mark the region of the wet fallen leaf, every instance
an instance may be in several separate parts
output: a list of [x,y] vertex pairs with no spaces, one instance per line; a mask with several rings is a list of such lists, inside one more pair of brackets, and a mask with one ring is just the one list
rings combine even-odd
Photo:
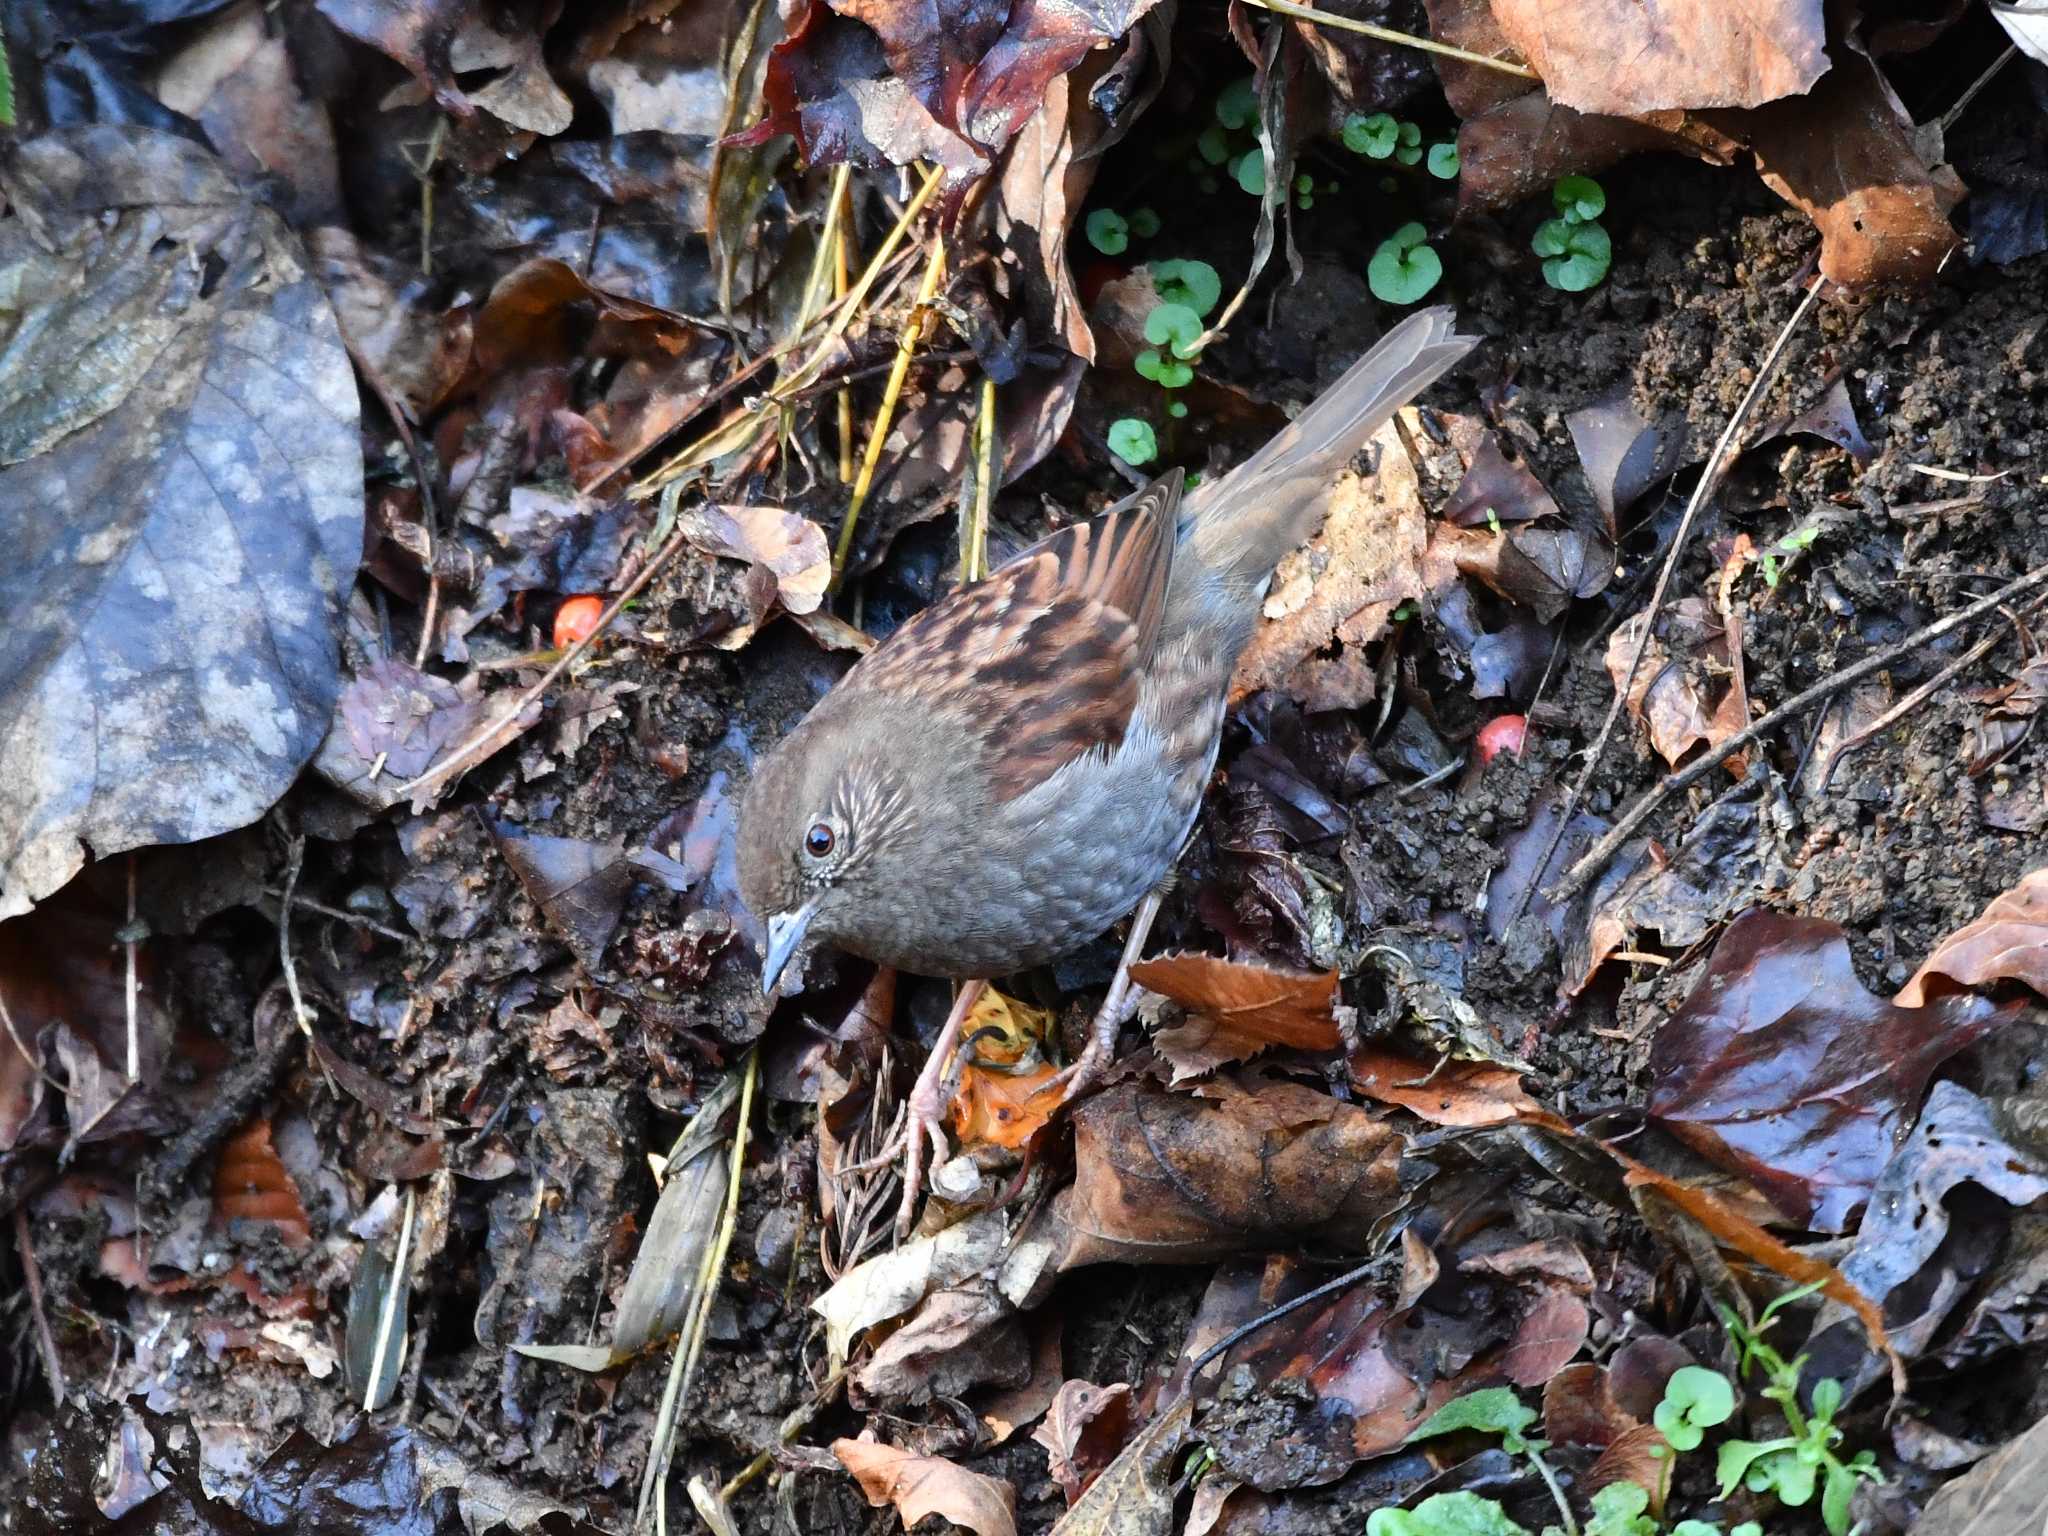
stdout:
[[967,1470],[942,1457],[922,1455],[869,1440],[844,1438],[834,1441],[832,1451],[860,1485],[872,1507],[896,1507],[906,1533],[931,1514],[981,1536],[1015,1536],[1015,1492],[1009,1485]]
[[450,53],[458,29],[482,10],[479,0],[316,0],[317,7],[339,30],[375,48],[407,69],[445,110],[467,117],[474,109],[456,82]]
[[2012,888],[1998,895],[1976,918],[1942,940],[1893,1000],[1902,1007],[1917,1007],[1962,990],[1987,990],[2003,982],[2018,982],[2040,996],[2048,997],[2048,866],[2027,874]]
[[991,1277],[979,1276],[928,1295],[899,1328],[882,1338],[848,1378],[852,1400],[859,1406],[882,1406],[952,1398],[987,1387],[1010,1387],[1027,1380],[1031,1367],[1029,1335],[1019,1310]]
[[1116,1457],[1129,1436],[1133,1394],[1128,1382],[1101,1386],[1082,1380],[1068,1380],[1060,1386],[1042,1422],[1031,1437],[1048,1451],[1048,1472],[1060,1486],[1070,1506],[1077,1502],[1089,1486]]
[[1549,492],[1525,463],[1505,457],[1498,434],[1488,430],[1481,436],[1463,478],[1441,510],[1442,517],[1462,527],[1477,528],[1560,516],[1560,510]]
[[602,971],[604,955],[622,917],[623,905],[636,877],[621,849],[580,839],[543,835],[494,818],[487,821],[500,852],[529,896],[587,969]]
[[1618,0],[1492,0],[1499,27],[1533,67],[1554,99],[1578,111],[1629,115],[1671,108],[1752,106],[1807,92],[1830,68],[1821,0],[1764,0],[1734,8],[1709,0],[1671,0],[1651,8]]
[[979,1401],[979,1411],[982,1422],[998,1445],[1042,1416],[1050,1406],[1065,1379],[1062,1364],[1062,1323],[1057,1317],[1041,1316],[1034,1325],[1031,1375],[1023,1385],[1004,1389]]
[[1228,1077],[1205,1080],[1196,1099],[1130,1083],[1089,1100],[1076,1115],[1076,1180],[1054,1206],[1070,1233],[1062,1270],[1098,1262],[1189,1263],[1276,1239],[1362,1241],[1396,1202],[1399,1137],[1368,1112],[1302,1086],[1281,1082],[1242,1083]]
[[1629,388],[1623,387],[1605,398],[1567,415],[1566,423],[1595,501],[1603,512],[1610,538],[1618,533],[1619,517],[1647,490],[1676,473],[1683,463],[1684,435],[1674,421],[1644,419]]
[[986,1211],[930,1236],[919,1237],[853,1267],[811,1305],[825,1321],[828,1348],[835,1360],[845,1360],[857,1335],[874,1324],[905,1314],[931,1292],[984,1273],[1001,1257],[1008,1234],[1006,1219],[1000,1211]]
[[1743,121],[1763,180],[1778,194],[1812,219],[1821,236],[1820,270],[1831,281],[1853,289],[1882,285],[1923,286],[1932,280],[1961,243],[1947,216],[1963,195],[1962,183],[1946,166],[1930,168],[1916,147],[1913,124],[1875,64],[1860,52],[1845,49],[1843,58],[1808,95],[1762,107]]
[[1158,1412],[1144,1428],[1127,1442],[1120,1454],[1055,1525],[1048,1536],[1167,1536],[1172,1524],[1175,1489],[1173,1465],[1187,1437],[1194,1404],[1185,1394]]
[[331,313],[285,223],[188,139],[142,129],[88,126],[16,142],[0,171],[21,256],[7,386],[0,395],[0,518],[28,538],[0,575],[0,601],[10,618],[0,645],[0,918],[25,912],[94,857],[155,843],[189,842],[250,823],[272,805],[325,737],[339,687],[336,651],[341,604],[362,556],[363,504],[357,389]]
[[1933,1068],[2001,1022],[1999,1011],[1975,997],[1906,1009],[1874,997],[1857,980],[1846,936],[1835,924],[1755,908],[1729,926],[1687,1002],[1659,1030],[1651,1046],[1649,1113],[1703,1155],[1756,1181],[1774,1202],[1817,1231],[1845,1231],[1869,1195]]
[[1540,624],[1550,625],[1577,599],[1596,595],[1607,587],[1614,575],[1614,551],[1605,539],[1580,529],[1527,525],[1512,526],[1499,533],[1441,523],[1433,528],[1427,555],[1432,565],[1448,561],[1461,573],[1476,578],[1501,597],[1530,609]]
[[1173,1065],[1175,1083],[1223,1064],[1242,1061],[1273,1045],[1313,1051],[1335,1051],[1341,1042],[1332,1009],[1338,978],[1335,972],[1307,974],[1185,951],[1144,961],[1130,968],[1133,981],[1190,1009],[1194,1017],[1154,1035],[1155,1048]]

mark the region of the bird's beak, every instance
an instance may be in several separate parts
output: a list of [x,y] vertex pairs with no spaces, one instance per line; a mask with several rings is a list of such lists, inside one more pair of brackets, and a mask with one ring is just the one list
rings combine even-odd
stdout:
[[819,898],[814,897],[796,909],[770,915],[766,922],[767,942],[763,958],[762,989],[765,994],[774,991],[782,974],[802,943],[806,932],[818,909]]

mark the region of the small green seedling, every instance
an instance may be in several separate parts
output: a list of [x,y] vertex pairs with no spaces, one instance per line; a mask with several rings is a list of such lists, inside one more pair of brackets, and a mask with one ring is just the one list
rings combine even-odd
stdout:
[[1200,317],[1206,317],[1220,299],[1222,286],[1220,277],[1213,266],[1205,262],[1191,259],[1174,258],[1151,262],[1147,265],[1156,291],[1163,302],[1183,305]]
[[1459,174],[1461,166],[1457,145],[1453,142],[1446,141],[1432,145],[1429,149],[1426,162],[1429,173],[1442,180],[1454,180]]
[[[1580,1536],[1577,1524],[1554,1473],[1541,1454],[1549,1444],[1526,1433],[1540,1418],[1536,1410],[1522,1403],[1509,1387],[1480,1389],[1447,1402],[1407,1437],[1409,1443],[1462,1430],[1498,1434],[1504,1451],[1526,1458],[1550,1491],[1562,1517],[1565,1536]],[[1385,1511],[1378,1511],[1368,1523],[1368,1536],[1449,1536],[1444,1527],[1396,1527],[1390,1532],[1376,1532],[1372,1523]],[[1434,1500],[1426,1500],[1411,1513],[1418,1518]],[[1492,1501],[1486,1500],[1500,1520],[1508,1519]],[[1495,1526],[1472,1526],[1471,1530],[1493,1530]]]
[[1144,338],[1155,347],[1170,347],[1175,357],[1188,360],[1199,353],[1198,343],[1203,331],[1201,317],[1190,307],[1176,302],[1161,302],[1147,316],[1144,328]]
[[1581,175],[1567,175],[1559,180],[1553,187],[1553,203],[1561,217],[1571,223],[1583,223],[1599,218],[1607,208],[1604,190],[1594,179]]
[[1087,240],[1101,254],[1113,256],[1123,253],[1129,245],[1130,226],[1122,215],[1110,209],[1096,209],[1088,215],[1084,226]]
[[1384,302],[1403,305],[1418,302],[1434,288],[1442,276],[1442,262],[1436,252],[1425,243],[1427,231],[1421,223],[1409,223],[1399,229],[1378,247],[1368,263],[1367,276],[1370,290]]
[[1800,1507],[1810,1502],[1819,1487],[1823,1523],[1831,1536],[1848,1536],[1851,1526],[1851,1502],[1858,1482],[1882,1483],[1884,1478],[1871,1451],[1863,1450],[1844,1462],[1834,1450],[1845,1436],[1833,1423],[1844,1398],[1840,1381],[1826,1377],[1813,1386],[1810,1414],[1799,1402],[1799,1381],[1806,1357],[1786,1361],[1764,1337],[1783,1307],[1819,1288],[1817,1283],[1787,1293],[1767,1306],[1753,1330],[1731,1311],[1723,1310],[1724,1325],[1740,1347],[1739,1372],[1759,1369],[1767,1380],[1761,1394],[1777,1404],[1785,1420],[1788,1434],[1766,1441],[1728,1440],[1721,1445],[1716,1466],[1723,1500],[1741,1486],[1755,1493],[1773,1492],[1787,1506]]
[[1699,1366],[1685,1366],[1674,1372],[1654,1413],[1654,1425],[1674,1451],[1693,1451],[1703,1443],[1705,1430],[1728,1421],[1735,1409],[1735,1396],[1732,1386],[1722,1374]]
[[1155,349],[1148,348],[1140,351],[1134,359],[1134,369],[1141,376],[1169,390],[1182,388],[1192,381],[1193,369],[1189,363],[1164,354]]
[[1424,153],[1421,143],[1421,131],[1418,124],[1403,121],[1398,125],[1396,146],[1393,157],[1400,164],[1412,166],[1421,162]]
[[1366,1536],[1529,1536],[1525,1529],[1508,1516],[1499,1502],[1468,1491],[1434,1494],[1420,1501],[1412,1511],[1390,1506],[1373,1511],[1366,1524]]
[[1169,416],[1176,420],[1185,418],[1188,414],[1188,407],[1183,401],[1173,400],[1168,403],[1167,409]]
[[1760,565],[1767,587],[1775,592],[1781,577],[1781,560],[1788,561],[1811,546],[1819,535],[1819,524],[1812,524],[1795,530],[1783,536],[1761,554]]
[[1210,125],[1202,130],[1196,141],[1196,148],[1203,161],[1212,166],[1222,166],[1231,156],[1228,138],[1223,129],[1215,125]]
[[1246,76],[1225,88],[1215,103],[1214,114],[1218,123],[1229,130],[1243,130],[1250,126],[1256,118],[1258,107],[1255,77]]
[[1633,1481],[1622,1480],[1607,1485],[1596,1492],[1591,1499],[1591,1516],[1585,1527],[1585,1536],[1656,1536],[1658,1522],[1647,1513],[1650,1499],[1648,1491]]
[[1266,190],[1266,170],[1263,149],[1255,147],[1246,152],[1236,160],[1232,168],[1233,175],[1239,187],[1248,194],[1262,197]]
[[1161,221],[1157,212],[1149,206],[1136,209],[1128,217],[1129,232],[1139,239],[1149,239],[1157,235],[1161,227]]
[[1341,131],[1342,142],[1349,151],[1374,159],[1386,159],[1392,156],[1400,141],[1400,124],[1390,115],[1383,112],[1367,115],[1353,113],[1346,118]]
[[1107,439],[1109,448],[1120,458],[1135,467],[1142,467],[1153,462],[1158,453],[1156,436],[1150,424],[1141,419],[1128,417],[1115,420],[1109,428]]
[[1600,224],[1555,218],[1540,224],[1532,239],[1532,250],[1543,259],[1543,276],[1548,285],[1565,292],[1583,292],[1596,286],[1606,277],[1612,258],[1611,240]]

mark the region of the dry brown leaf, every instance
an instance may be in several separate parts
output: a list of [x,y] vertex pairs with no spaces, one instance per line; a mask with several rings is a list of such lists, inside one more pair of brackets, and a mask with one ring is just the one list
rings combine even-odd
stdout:
[[[1431,37],[1472,53],[1518,61],[1514,49],[1495,17],[1489,0],[1424,0]],[[1541,88],[1537,82],[1484,66],[1459,62],[1443,55],[1431,55],[1447,100],[1459,119],[1471,119],[1509,100]]]
[[1193,1399],[1185,1393],[1163,1410],[1136,1436],[1051,1531],[1050,1536],[1166,1536],[1172,1525],[1174,1494],[1173,1463],[1188,1433],[1193,1411]]
[[1057,1317],[1042,1314],[1034,1324],[1031,1375],[1023,1385],[999,1391],[979,1402],[979,1415],[998,1446],[1021,1428],[1042,1416],[1050,1406],[1063,1381],[1062,1323]]
[[[1739,690],[1728,684],[1729,637],[1705,599],[1695,595],[1665,606],[1658,633],[1651,637],[1635,670],[1627,699],[1630,716],[1644,727],[1655,750],[1674,769],[1700,745],[1716,746],[1748,725]],[[1605,659],[1607,671],[1618,692],[1629,679],[1630,666],[1643,633],[1646,611],[1618,627],[1610,639]]]
[[1084,1380],[1068,1380],[1060,1386],[1042,1423],[1031,1437],[1048,1451],[1048,1473],[1059,1483],[1070,1506],[1078,1501],[1091,1483],[1104,1471],[1121,1449],[1129,1433],[1132,1398],[1128,1382],[1101,1386]]
[[1511,1068],[1480,1061],[1418,1062],[1371,1044],[1351,1053],[1348,1064],[1353,1084],[1374,1100],[1403,1108],[1434,1125],[1473,1127],[1509,1122],[1538,1107],[1521,1087],[1520,1074]]
[[1637,1423],[1623,1430],[1605,1449],[1588,1471],[1585,1485],[1589,1494],[1616,1482],[1633,1482],[1649,1494],[1651,1515],[1661,1519],[1669,1489],[1673,1458],[1671,1448],[1660,1431],[1651,1425]]
[[1822,0],[1655,0],[1493,0],[1492,10],[1501,30],[1540,76],[1553,99],[1580,112],[1628,115],[1667,109],[1756,106],[1808,91],[1829,69]]
[[1736,124],[1710,124],[1693,112],[1660,112],[1638,119],[1580,113],[1561,105],[1541,90],[1507,100],[1466,118],[1458,133],[1460,210],[1488,211],[1507,207],[1548,189],[1565,174],[1597,174],[1635,153],[1674,152],[1722,165],[1730,163],[1740,146],[1730,132]]
[[2043,1419],[1977,1466],[1936,1493],[1913,1528],[1917,1536],[2037,1536],[2048,1517],[2048,1418]]
[[2019,982],[2043,997],[2048,997],[2048,866],[2025,875],[2016,886],[1996,897],[1976,918],[1942,940],[1893,1001],[1903,1007],[1917,1007],[1951,992],[1988,988],[2004,981]]
[[906,1532],[934,1513],[981,1536],[1015,1536],[1014,1491],[1009,1485],[967,1470],[942,1457],[921,1455],[872,1441],[844,1438],[834,1441],[833,1452],[855,1478],[872,1507],[896,1507]]
[[1849,53],[1808,96],[1767,106],[1741,119],[1764,180],[1774,191],[1813,220],[1822,238],[1820,270],[1831,281],[1853,289],[1877,285],[1926,285],[1961,243],[1947,215],[1964,194],[1961,182],[1946,166],[1930,169],[1914,146],[1914,127],[1874,64],[1861,54]]
[[687,514],[688,539],[696,548],[711,554],[742,560],[768,570],[774,577],[777,597],[785,611],[805,615],[820,607],[831,578],[830,549],[821,527],[798,514],[775,507],[704,505]]
[[224,1224],[244,1223],[270,1227],[289,1247],[304,1247],[311,1239],[308,1217],[295,1184],[273,1146],[269,1120],[260,1117],[249,1122],[222,1145],[214,1181],[214,1210]]
[[1377,471],[1367,476],[1343,475],[1331,490],[1327,517],[1315,540],[1281,562],[1264,606],[1266,618],[1240,660],[1231,690],[1234,699],[1271,687],[1298,699],[1306,710],[1357,708],[1375,696],[1374,670],[1361,651],[1382,633],[1395,607],[1423,592],[1422,559],[1429,535],[1417,475],[1392,423],[1375,436],[1368,451],[1377,453]]
[[1175,953],[1132,966],[1133,981],[1194,1011],[1187,1023],[1157,1032],[1154,1046],[1173,1066],[1176,1083],[1226,1063],[1242,1061],[1273,1045],[1316,1051],[1335,1051],[1341,1044],[1333,1010],[1338,973],[1304,973],[1195,953]]

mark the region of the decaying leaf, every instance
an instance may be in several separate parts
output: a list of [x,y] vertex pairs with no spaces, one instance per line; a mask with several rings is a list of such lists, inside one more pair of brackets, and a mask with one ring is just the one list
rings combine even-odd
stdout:
[[1133,981],[1188,1008],[1193,1015],[1185,1023],[1157,1032],[1154,1045],[1173,1066],[1176,1082],[1252,1056],[1273,1045],[1316,1051],[1335,1051],[1341,1042],[1333,1011],[1337,973],[1307,974],[1196,953],[1176,953],[1141,962],[1131,968]]
[[1655,751],[1674,769],[1700,745],[1716,746],[1748,725],[1742,690],[1733,686],[1729,637],[1704,597],[1688,596],[1666,605],[1629,683],[1631,663],[1642,640],[1647,613],[1637,613],[1613,632],[1606,653],[1606,669],[1618,693],[1628,683],[1627,704],[1630,716],[1643,726]]
[[[830,552],[823,530],[805,517],[774,507],[703,505],[686,512],[684,525],[693,546],[707,553],[740,560],[768,571],[774,578],[776,598],[783,609],[793,614],[807,614],[818,610],[831,579]],[[720,645],[729,649],[744,641],[737,642],[722,636]]]
[[363,509],[357,390],[332,314],[292,233],[203,150],[182,137],[136,128],[96,125],[11,143],[0,176],[14,215],[0,230],[19,264],[7,379],[0,396],[0,522],[15,538],[0,590],[9,621],[0,640],[0,918],[20,913],[65,882],[85,861],[144,845],[195,841],[254,821],[280,796],[326,734],[339,685],[336,650],[342,599],[361,560]]
[[2035,1536],[2048,1518],[2048,1418],[2043,1419],[1971,1470],[1933,1494],[1913,1528],[1921,1536]]
[[1054,1526],[1049,1536],[1166,1536],[1172,1525],[1175,1488],[1172,1467],[1187,1436],[1193,1411],[1192,1398],[1183,1394],[1157,1413]]
[[858,1482],[872,1507],[896,1507],[906,1533],[932,1514],[981,1536],[1015,1536],[1015,1492],[1007,1483],[970,1471],[943,1457],[919,1454],[866,1439],[841,1438],[833,1443],[833,1452]]
[[2025,875],[2014,887],[1995,898],[1978,917],[1944,938],[1893,1000],[1902,1007],[1917,1007],[1962,990],[1987,990],[2003,982],[2017,982],[2042,997],[2048,997],[2048,866]]
[[1132,1400],[1128,1382],[1101,1386],[1082,1380],[1068,1380],[1059,1387],[1042,1422],[1031,1437],[1047,1450],[1049,1471],[1072,1506],[1115,1457],[1128,1437]]
[[1510,1122],[1536,1105],[1521,1086],[1521,1074],[1513,1068],[1485,1061],[1461,1060],[1417,1061],[1374,1044],[1360,1047],[1347,1058],[1351,1081],[1371,1099],[1403,1108],[1436,1125],[1472,1127]]
[[1466,116],[1458,132],[1460,206],[1469,211],[1504,209],[1547,190],[1562,176],[1598,174],[1634,154],[1660,152],[1679,153],[1714,164],[1730,164],[1742,146],[1737,139],[1696,112],[1662,111],[1635,118],[1581,113],[1552,99],[1549,93],[1538,89]]
[[1754,908],[1728,927],[1687,1003],[1661,1027],[1652,1045],[1649,1113],[1702,1154],[1755,1180],[1775,1203],[1817,1231],[1845,1231],[1889,1159],[1896,1136],[1935,1066],[2001,1022],[2000,1013],[1978,998],[1963,998],[1918,1008],[1897,1007],[1869,994],[1856,977],[1846,936],[1835,924]]
[[1054,1022],[1049,1011],[1033,1008],[992,988],[984,989],[963,1029],[966,1062],[949,1112],[953,1129],[963,1146],[986,1145],[1017,1150],[1045,1125],[1059,1107],[1059,1095],[1038,1091],[1059,1071],[1038,1048]]
[[811,1305],[825,1321],[828,1349],[835,1360],[845,1360],[857,1335],[874,1324],[902,1315],[933,1291],[983,1273],[1001,1256],[1008,1233],[1004,1214],[988,1210],[935,1234],[918,1238],[855,1266]]
[[217,1217],[232,1230],[239,1224],[272,1230],[290,1247],[303,1247],[312,1240],[307,1214],[296,1187],[273,1146],[269,1121],[258,1117],[222,1144],[214,1180],[214,1201]]
[[1715,0],[1670,0],[1650,7],[1623,0],[1492,0],[1499,27],[1533,67],[1554,99],[1578,111],[1629,115],[1673,108],[1754,106],[1807,92],[1829,68],[1822,0],[1760,0],[1734,7]]

